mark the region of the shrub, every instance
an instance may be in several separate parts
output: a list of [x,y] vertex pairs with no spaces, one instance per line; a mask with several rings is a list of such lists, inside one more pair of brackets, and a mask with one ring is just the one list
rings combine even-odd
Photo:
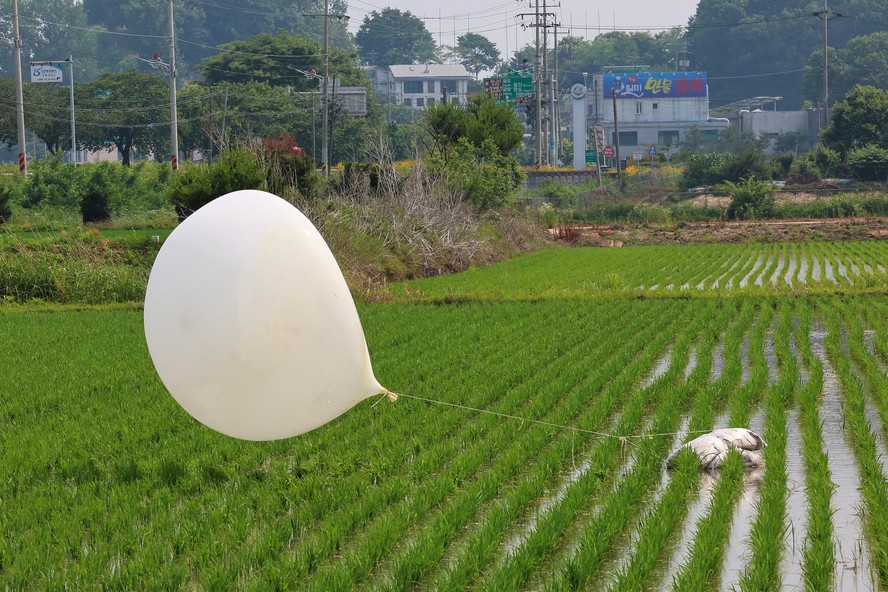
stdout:
[[850,171],[858,178],[865,181],[876,181],[880,182],[885,181],[888,176],[888,150],[875,145],[868,145],[863,147],[851,150],[848,154],[848,163]]
[[446,164],[439,159],[433,159],[432,166],[446,174],[453,187],[461,193],[464,201],[474,204],[480,212],[500,207],[512,202],[515,194],[523,179],[523,175],[515,158],[500,154],[496,145],[492,139],[485,140],[479,148],[475,146],[465,138],[461,138],[451,146],[451,153]]
[[22,206],[26,208],[36,207],[40,205],[68,208],[75,210],[79,207],[82,196],[84,182],[77,173],[77,167],[61,162],[60,158],[53,158],[48,160],[34,161],[30,164],[28,182],[23,186]]
[[276,138],[263,140],[258,152],[259,159],[265,171],[266,188],[269,192],[282,196],[289,190],[295,187],[302,197],[313,199],[323,196],[325,179],[316,169],[313,159],[308,156],[305,150],[298,145],[294,135],[283,134]]
[[776,204],[775,196],[777,189],[770,182],[758,180],[754,177],[749,177],[737,183],[730,181],[725,182],[731,201],[726,212],[729,219],[749,220],[766,218],[772,215]]
[[795,160],[790,168],[789,174],[787,179],[789,183],[798,184],[812,184],[820,181],[822,177],[821,172],[812,159],[803,158]]
[[723,152],[699,152],[691,155],[682,176],[682,185],[684,189],[688,189],[699,186],[716,184],[724,180],[724,173],[732,157],[731,153]]
[[263,187],[265,182],[265,174],[251,151],[244,148],[236,148],[224,152],[218,161],[209,166],[194,164],[182,167],[167,188],[167,196],[174,205],[180,220],[185,218],[198,209],[216,198],[233,191],[245,189],[258,189]]
[[533,193],[533,194],[544,198],[556,208],[569,208],[575,206],[580,192],[578,188],[560,183],[552,179],[544,179]]
[[13,191],[12,185],[0,180],[0,225],[8,222],[12,214],[11,205],[11,199]]
[[771,166],[764,154],[756,149],[751,148],[731,158],[726,167],[725,167],[723,180],[734,183],[753,178],[764,179],[771,179]]
[[804,155],[801,159],[812,164],[819,172],[822,177],[834,177],[840,175],[841,159],[838,152],[819,143],[815,148]]
[[786,179],[790,172],[795,157],[793,152],[785,151],[774,158],[773,167],[773,172],[772,176],[775,178]]
[[93,176],[81,200],[80,208],[82,219],[84,224],[110,220],[111,216],[109,201],[109,186],[98,170]]

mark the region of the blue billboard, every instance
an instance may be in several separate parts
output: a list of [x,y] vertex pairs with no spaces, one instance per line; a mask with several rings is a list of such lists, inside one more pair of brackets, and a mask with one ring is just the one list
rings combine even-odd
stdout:
[[603,74],[603,98],[610,98],[615,88],[617,98],[673,98],[706,97],[706,72],[701,72],[655,72],[651,73],[623,74]]

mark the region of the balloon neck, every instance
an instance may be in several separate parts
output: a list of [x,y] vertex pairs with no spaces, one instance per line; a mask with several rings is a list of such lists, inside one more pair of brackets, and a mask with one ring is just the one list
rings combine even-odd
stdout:
[[389,400],[389,401],[393,402],[397,401],[399,395],[386,389],[384,387],[382,390],[382,394],[386,395],[386,396]]

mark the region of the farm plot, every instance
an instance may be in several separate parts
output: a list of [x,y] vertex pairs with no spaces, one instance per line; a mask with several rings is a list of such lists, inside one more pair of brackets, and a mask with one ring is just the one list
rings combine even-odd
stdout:
[[393,286],[390,291],[397,297],[409,296],[415,299],[443,300],[465,298],[498,300],[564,298],[582,298],[601,295],[628,294],[649,296],[685,294],[805,294],[830,293],[838,289],[857,292],[883,292],[888,284],[888,242],[883,241],[833,243],[817,242],[731,245],[725,244],[554,250],[531,254],[496,266],[496,274],[482,267],[454,276],[430,278]]
[[[738,289],[723,298],[609,298],[562,275],[577,265],[577,252],[560,251],[544,262],[532,258],[467,274],[477,283],[466,289],[464,276],[449,277],[454,304],[372,303],[359,306],[378,378],[404,395],[397,403],[366,401],[322,428],[291,440],[259,444],[232,440],[198,425],[166,394],[150,367],[138,311],[0,312],[0,525],[0,589],[108,588],[112,589],[505,590],[780,590],[879,590],[888,588],[888,455],[888,296],[873,294],[788,298]],[[673,472],[664,468],[671,449],[704,430],[741,424],[761,431],[767,443],[765,470],[751,474],[733,457],[721,472],[701,475],[687,456]],[[717,274],[747,274],[760,255],[746,244],[700,254],[693,264]],[[672,250],[637,251],[643,260],[624,259],[627,274],[645,264],[691,283],[703,272],[674,268]],[[513,299],[471,301],[498,280],[513,282]],[[812,245],[793,251],[834,249],[847,267],[866,264],[875,270],[886,258],[853,259],[839,247]],[[533,284],[548,267],[549,283],[572,298],[540,298]]]

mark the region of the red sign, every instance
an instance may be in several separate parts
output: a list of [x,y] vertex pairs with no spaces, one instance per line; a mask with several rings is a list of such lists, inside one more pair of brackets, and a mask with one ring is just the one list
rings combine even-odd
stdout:
[[614,150],[612,146],[608,145],[604,147],[603,153],[605,158],[612,158],[614,155]]

